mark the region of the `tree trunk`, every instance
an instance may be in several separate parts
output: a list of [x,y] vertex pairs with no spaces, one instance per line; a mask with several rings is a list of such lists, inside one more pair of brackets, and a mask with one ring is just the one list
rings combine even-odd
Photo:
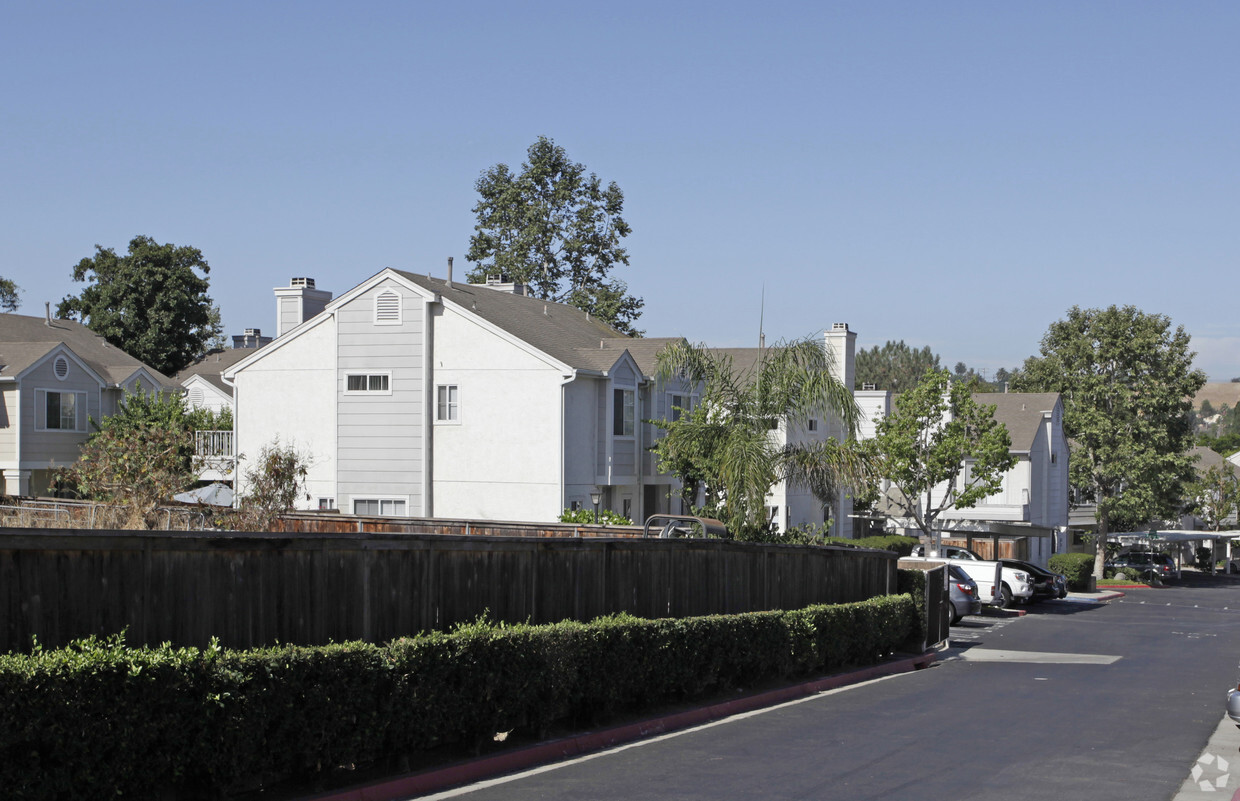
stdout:
[[1096,580],[1104,578],[1104,568],[1106,557],[1106,542],[1109,529],[1109,523],[1107,511],[1105,504],[1099,504],[1098,531],[1094,541],[1095,553],[1093,576]]

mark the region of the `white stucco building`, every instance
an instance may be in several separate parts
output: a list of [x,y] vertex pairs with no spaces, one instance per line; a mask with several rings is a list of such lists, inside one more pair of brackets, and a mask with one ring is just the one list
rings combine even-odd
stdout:
[[279,322],[277,339],[223,372],[234,390],[237,452],[253,457],[272,441],[294,446],[310,459],[308,508],[336,508],[349,513],[428,517],[552,521],[569,506],[590,507],[591,490],[602,489],[602,506],[638,521],[655,512],[681,511],[668,497],[675,487],[672,478],[657,474],[649,447],[655,432],[644,420],[671,415],[670,406],[692,404],[693,388],[654,382],[655,353],[670,340],[627,338],[576,308],[527,297],[519,284],[470,285],[386,268],[332,301],[306,282],[277,290]]

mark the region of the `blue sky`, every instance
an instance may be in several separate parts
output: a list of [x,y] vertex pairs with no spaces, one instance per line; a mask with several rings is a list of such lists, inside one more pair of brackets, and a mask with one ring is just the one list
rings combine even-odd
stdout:
[[274,288],[302,275],[339,294],[386,266],[443,276],[448,255],[464,270],[479,173],[500,161],[518,168],[530,143],[543,134],[625,193],[631,266],[616,273],[647,303],[638,328],[721,346],[756,345],[764,292],[767,341],[799,337],[848,321],[862,348],[900,339],[978,368],[1014,367],[1036,351],[1043,332],[1071,306],[1132,304],[1185,326],[1212,381],[1240,377],[1240,317],[1235,313],[1240,231],[1240,5],[1233,3],[692,3],[688,2],[38,3],[0,1],[0,274],[18,281],[27,315],[80,290],[71,268],[99,244],[122,251],[135,234],[202,249],[227,333],[274,328]]

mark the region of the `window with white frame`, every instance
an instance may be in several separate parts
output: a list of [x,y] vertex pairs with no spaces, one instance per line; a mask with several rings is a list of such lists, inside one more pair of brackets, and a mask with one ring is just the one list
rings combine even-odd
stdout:
[[345,394],[391,394],[390,381],[390,373],[347,373],[346,378]]
[[452,423],[459,422],[459,387],[455,385],[437,385],[436,421],[442,423]]
[[37,390],[36,395],[36,429],[50,431],[80,432],[84,430],[85,402],[85,392],[62,392],[47,390]]
[[635,391],[630,389],[615,389],[613,393],[613,436],[633,436],[635,429]]
[[817,431],[818,427],[818,421],[814,418],[809,418],[807,425],[808,431],[812,432]]
[[372,498],[370,499],[354,499],[354,505],[353,514],[358,515],[385,516],[406,516],[406,499],[390,499]]
[[692,400],[691,396],[678,394],[671,394],[669,397],[669,417],[670,421],[675,422],[692,411]]
[[336,508],[335,499],[328,497],[320,497],[318,500],[318,510],[333,510]]
[[402,323],[402,301],[399,293],[391,289],[386,289],[378,294],[375,299],[375,323],[379,325],[395,325]]

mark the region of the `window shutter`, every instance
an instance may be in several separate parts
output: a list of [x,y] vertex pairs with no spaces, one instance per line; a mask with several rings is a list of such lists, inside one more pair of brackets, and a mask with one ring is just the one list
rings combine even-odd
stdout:
[[36,429],[46,429],[46,405],[47,403],[45,390],[36,390],[34,395],[35,399],[35,416],[36,420],[35,425]]

